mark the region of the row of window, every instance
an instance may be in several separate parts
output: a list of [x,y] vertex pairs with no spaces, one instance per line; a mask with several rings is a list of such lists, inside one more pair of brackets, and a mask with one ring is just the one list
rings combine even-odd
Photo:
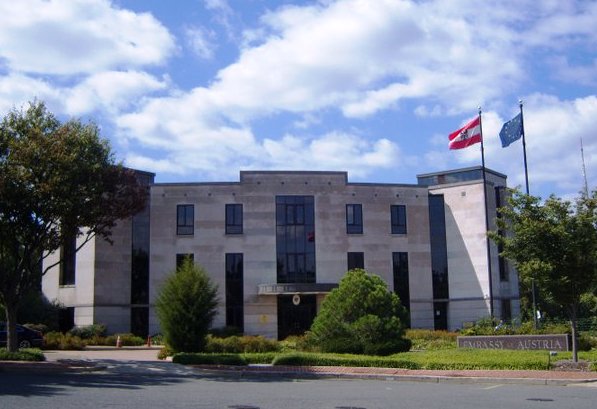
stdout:
[[[277,211],[277,225],[313,225],[314,221],[312,217],[313,212],[305,211],[305,206],[313,208],[313,204],[289,204],[283,203],[276,206],[284,206],[284,212]],[[226,234],[243,234],[243,204],[225,204],[225,230]],[[177,235],[194,235],[194,204],[182,204],[177,206]],[[347,234],[363,234],[363,219],[362,204],[346,204],[346,228]],[[407,234],[406,205],[390,205],[391,225],[391,234]]]

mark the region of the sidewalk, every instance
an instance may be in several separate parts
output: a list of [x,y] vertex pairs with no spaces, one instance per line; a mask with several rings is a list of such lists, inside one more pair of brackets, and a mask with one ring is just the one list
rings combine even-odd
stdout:
[[[244,367],[207,365],[195,365],[194,368],[201,373],[225,375],[236,377],[261,376],[279,376],[299,378],[333,378],[356,379],[372,379],[402,381],[414,381],[442,383],[518,383],[548,385],[586,384],[597,387],[597,372],[583,371],[563,371],[559,370],[541,371],[495,370],[415,370],[388,368],[351,367],[289,366],[253,365]],[[0,373],[12,372],[81,371],[94,371],[105,369],[101,362],[106,360],[143,362],[149,364],[153,362],[164,362],[156,359],[160,347],[92,347],[82,351],[44,351],[46,362],[16,362],[0,361]]]

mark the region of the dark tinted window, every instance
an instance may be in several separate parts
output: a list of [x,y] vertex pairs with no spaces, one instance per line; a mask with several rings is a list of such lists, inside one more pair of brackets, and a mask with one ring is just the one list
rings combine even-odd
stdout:
[[408,253],[404,252],[395,252],[392,254],[393,268],[394,291],[398,296],[403,306],[410,310],[410,302],[409,279]]
[[70,285],[75,285],[76,263],[76,236],[74,235],[68,235],[64,239],[60,252],[61,259],[60,264],[59,282],[61,286]]
[[242,332],[244,329],[244,313],[243,268],[243,254],[239,253],[226,253],[226,325],[230,327],[236,327]]
[[277,282],[282,283],[315,283],[315,237],[314,214],[314,201],[313,196],[276,196],[276,241],[277,263]]
[[362,234],[363,232],[362,204],[346,204],[346,214],[347,234]]
[[190,204],[185,204],[183,205],[177,205],[177,235],[194,235],[194,205]]
[[347,255],[347,268],[348,270],[357,269],[364,269],[364,253],[362,252],[348,252]]
[[226,234],[243,234],[243,204],[226,204],[225,213],[226,211]]
[[391,205],[391,230],[392,234],[407,234],[406,206],[405,205]]
[[433,293],[434,299],[449,299],[448,269],[448,262],[446,238],[445,213],[444,199],[443,195],[429,195],[430,240],[431,248],[432,276]]

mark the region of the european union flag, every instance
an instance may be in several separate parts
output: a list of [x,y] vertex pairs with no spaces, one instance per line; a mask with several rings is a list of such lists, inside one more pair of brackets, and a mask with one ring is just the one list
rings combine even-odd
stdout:
[[513,142],[521,138],[523,132],[522,125],[522,113],[519,114],[509,121],[504,124],[499,134],[501,141],[502,147],[507,147]]

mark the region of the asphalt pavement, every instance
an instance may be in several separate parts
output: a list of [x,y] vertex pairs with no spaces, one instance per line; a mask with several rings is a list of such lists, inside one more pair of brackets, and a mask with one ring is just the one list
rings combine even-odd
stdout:
[[[291,366],[251,365],[247,367],[198,365],[184,367],[186,373],[223,375],[234,377],[266,376],[300,378],[335,378],[372,379],[445,383],[505,383],[551,385],[585,384],[597,388],[597,372],[573,370],[528,371],[508,370],[415,370],[388,368],[342,367],[304,366],[299,367]],[[160,347],[89,347],[82,351],[44,351],[46,362],[26,362],[0,361],[0,372],[17,372],[74,371],[101,371],[107,368],[125,367],[143,371],[173,369],[181,371],[183,366],[166,361],[162,361],[157,358]]]

